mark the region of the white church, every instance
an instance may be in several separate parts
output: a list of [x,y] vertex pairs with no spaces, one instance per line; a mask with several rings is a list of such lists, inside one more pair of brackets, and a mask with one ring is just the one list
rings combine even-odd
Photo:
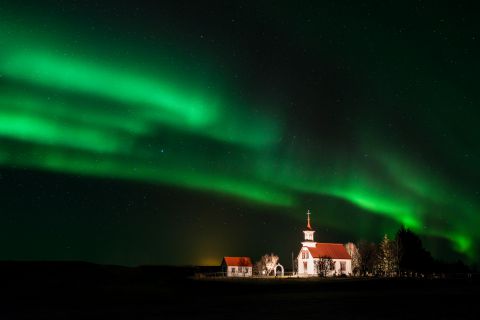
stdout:
[[298,269],[297,267],[298,276],[318,276],[321,272],[326,276],[352,275],[352,260],[344,245],[339,243],[322,243],[314,241],[314,235],[315,231],[312,229],[310,221],[310,210],[307,211],[307,225],[306,230],[303,231],[304,235],[304,240],[297,259],[298,263]]

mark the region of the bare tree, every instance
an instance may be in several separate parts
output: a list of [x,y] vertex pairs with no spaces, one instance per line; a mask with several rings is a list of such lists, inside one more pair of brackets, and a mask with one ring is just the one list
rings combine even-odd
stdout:
[[348,253],[352,259],[352,274],[358,276],[360,273],[361,265],[360,267],[361,261],[361,259],[359,251],[357,247],[354,243],[350,242],[344,245]]
[[366,241],[362,239],[357,245],[360,258],[360,274],[364,276],[373,273],[374,271],[376,259],[376,253],[377,249],[375,243]]
[[262,261],[258,261],[254,264],[253,269],[253,274],[258,275],[262,275],[264,270],[263,267]]
[[334,262],[331,258],[327,256],[322,256],[324,257],[320,257],[318,261],[315,261],[315,267],[318,274],[320,276],[326,277],[328,275],[329,271],[334,270]]
[[278,262],[279,258],[278,256],[272,253],[270,254],[266,254],[262,256],[261,260],[256,263],[256,269],[258,274],[261,275],[267,276],[274,272],[274,268],[275,268]]

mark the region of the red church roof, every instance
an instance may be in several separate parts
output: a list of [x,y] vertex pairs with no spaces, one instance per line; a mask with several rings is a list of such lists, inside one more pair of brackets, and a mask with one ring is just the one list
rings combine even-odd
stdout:
[[335,243],[316,243],[316,247],[308,247],[311,254],[314,258],[328,257],[332,259],[351,259],[343,244]]
[[227,266],[237,266],[252,267],[253,265],[251,261],[250,257],[224,257],[223,260]]

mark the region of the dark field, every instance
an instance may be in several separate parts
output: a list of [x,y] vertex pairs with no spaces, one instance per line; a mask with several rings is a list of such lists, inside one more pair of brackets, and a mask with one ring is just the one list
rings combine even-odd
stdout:
[[0,266],[1,278],[0,319],[173,319],[177,318],[210,319],[324,319],[478,319],[478,299],[480,295],[480,281],[476,279],[319,279],[304,280],[300,279],[194,280],[190,277],[195,272],[195,268],[155,267],[144,267],[130,268],[114,266],[102,266],[84,263],[18,263],[2,262]]

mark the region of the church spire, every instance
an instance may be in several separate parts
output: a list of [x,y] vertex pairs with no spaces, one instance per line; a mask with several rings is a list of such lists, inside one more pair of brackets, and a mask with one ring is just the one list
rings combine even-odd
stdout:
[[311,214],[309,209],[308,208],[307,215],[307,230],[312,230],[310,222],[310,214]]
[[311,213],[309,209],[307,212],[307,226],[306,230],[303,231],[304,235],[304,241],[302,242],[303,246],[315,246],[314,237],[314,233],[316,232],[312,229],[310,221],[310,215]]

